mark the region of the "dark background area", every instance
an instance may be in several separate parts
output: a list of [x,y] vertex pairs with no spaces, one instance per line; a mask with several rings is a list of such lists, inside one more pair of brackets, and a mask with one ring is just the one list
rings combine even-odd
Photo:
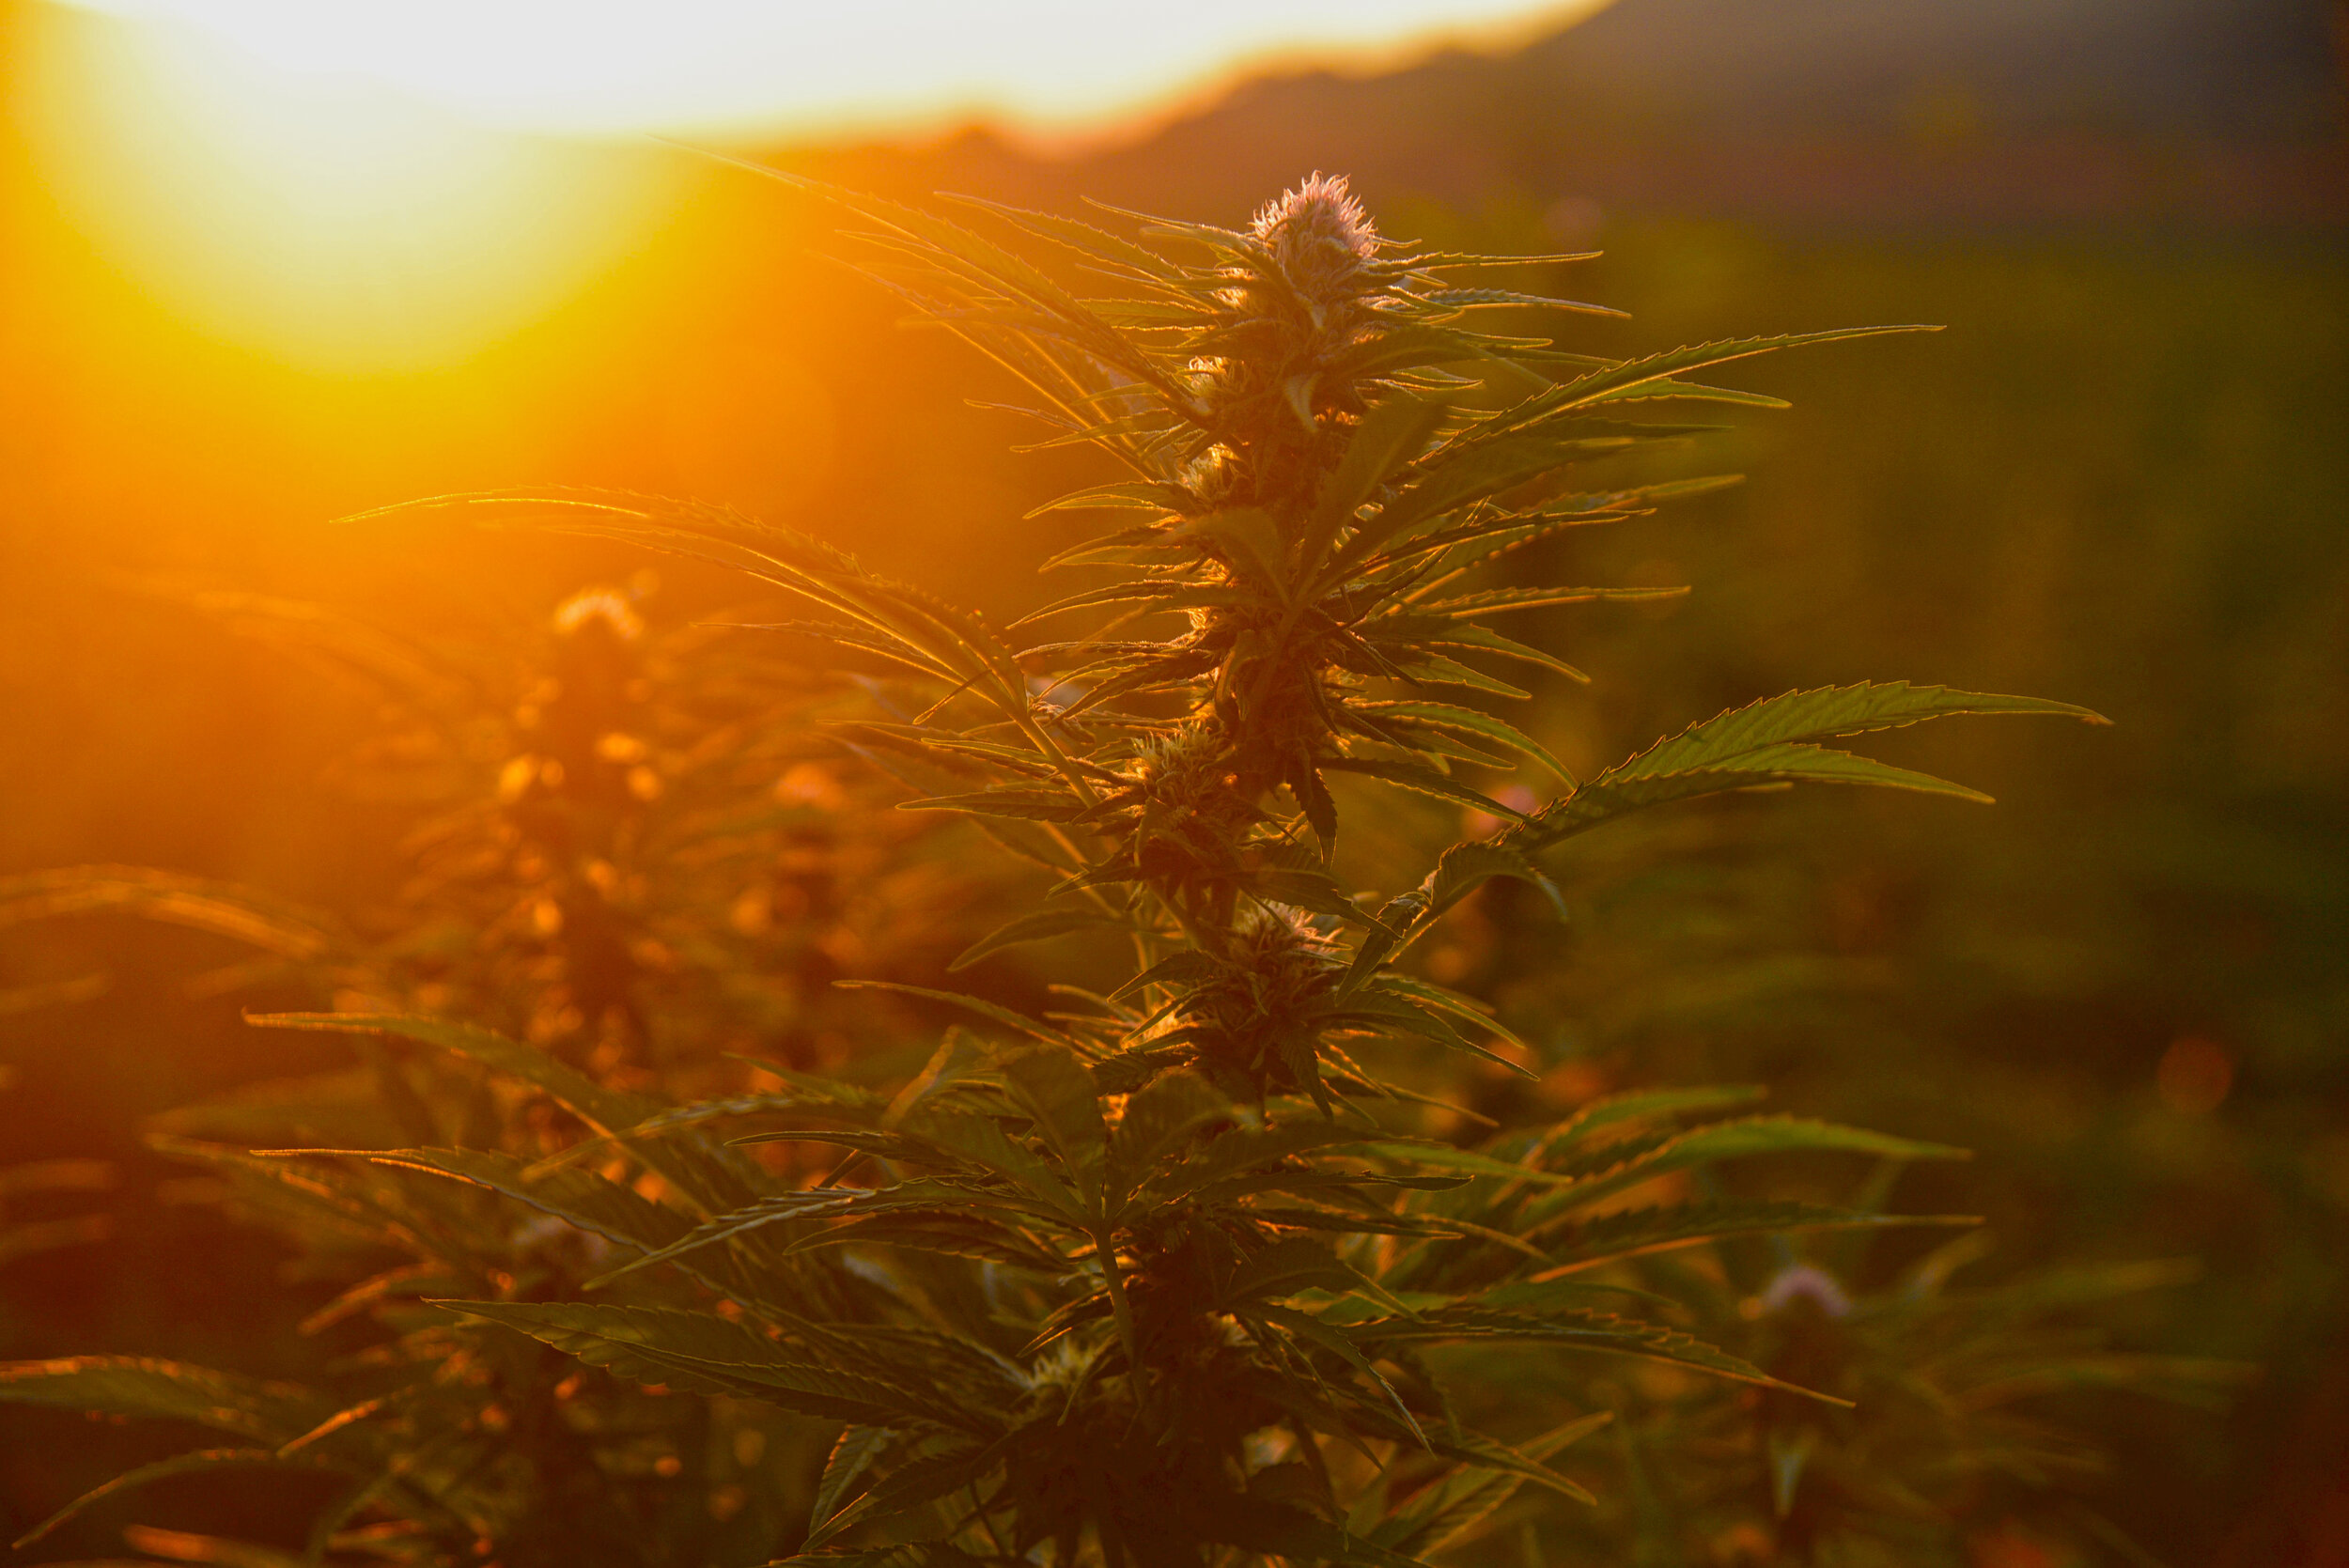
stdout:
[[[1752,474],[1746,486],[1572,549],[1591,581],[1693,583],[1674,606],[1564,611],[1541,630],[1597,682],[1546,692],[1533,727],[1577,766],[1600,766],[1697,717],[1786,688],[1898,676],[2082,702],[2114,718],[2110,731],[1967,723],[1876,748],[1991,791],[1999,806],[1800,793],[1719,816],[1702,875],[1666,883],[1595,850],[1587,876],[1614,892],[1584,941],[1649,953],[1641,998],[1495,967],[1489,985],[1540,991],[1603,1080],[1753,1076],[1789,1108],[1970,1145],[1978,1158],[1925,1196],[1992,1218],[2003,1267],[2053,1260],[2187,1256],[2201,1271],[2121,1325],[2139,1347],[2256,1362],[2262,1376],[2220,1416],[2110,1405],[2095,1419],[2121,1464],[2098,1488],[2112,1515],[2173,1564],[2349,1564],[2349,179],[2339,8],[2299,0],[1628,0],[1510,56],[1445,54],[1387,76],[1264,79],[1137,141],[1050,160],[984,130],[917,147],[759,149],[778,162],[893,194],[949,189],[1066,210],[1079,195],[1226,224],[1312,167],[1349,173],[1388,231],[1471,248],[1608,252],[1543,284],[1634,313],[1576,333],[1594,353],[1883,319],[1950,328],[1758,364],[1735,380],[1797,403],[1702,442],[1697,462]],[[308,377],[180,329],[90,251],[10,142],[0,162],[0,874],[92,861],[167,866],[363,909],[399,874],[387,812],[320,783],[374,716],[355,691],[137,588],[156,575],[328,601],[439,636],[545,610],[578,582],[635,571],[634,557],[435,524],[327,520],[412,496],[511,484],[600,484],[721,501],[845,544],[875,565],[997,611],[1036,600],[1025,563],[1075,526],[1021,513],[1093,472],[1066,454],[1010,455],[1026,427],[965,402],[996,395],[987,370],[813,251],[807,209],[749,177],[713,176],[646,250],[547,319],[453,370],[379,378]],[[0,930],[0,1161],[98,1157],[117,1167],[111,1191],[10,1199],[9,1219],[108,1211],[116,1239],[0,1263],[0,1356],[128,1350],[268,1370],[303,1300],[257,1324],[244,1282],[277,1266],[266,1242],[183,1203],[136,1137],[144,1117],[199,1095],[335,1062],[333,1048],[240,1026],[250,995],[191,1000],[188,981],[238,953],[201,934],[97,918]],[[169,1452],[173,1436],[0,1416],[0,1516],[17,1528],[132,1455]],[[665,565],[654,614],[687,619],[730,591]]]

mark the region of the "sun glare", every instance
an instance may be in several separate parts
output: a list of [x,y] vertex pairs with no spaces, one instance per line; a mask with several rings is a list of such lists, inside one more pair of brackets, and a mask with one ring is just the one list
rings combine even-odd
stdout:
[[546,313],[642,241],[693,176],[690,161],[659,147],[559,139],[490,127],[372,78],[344,71],[288,69],[186,24],[37,10],[15,106],[54,198],[106,259],[142,290],[201,332],[308,370],[343,374],[429,369],[459,362]]
[[195,23],[286,70],[362,73],[496,125],[535,132],[590,135],[637,131],[751,138],[909,131],[976,116],[1034,132],[1082,132],[1200,90],[1237,70],[1287,59],[1371,66],[1439,41],[1501,46],[1598,8],[1607,0],[1187,0],[1151,6],[1137,0],[73,0],[117,15]]
[[746,145],[786,138],[917,133],[977,118],[1037,137],[1082,136],[1167,110],[1251,68],[1306,61],[1373,66],[1442,40],[1501,45],[1604,4],[1598,0],[1192,0],[1159,6],[1106,0],[77,0],[77,9],[34,8],[17,103],[58,201],[118,268],[202,330],[311,367],[371,372],[459,361],[545,312],[641,240],[692,174],[691,161],[642,138],[646,131]]

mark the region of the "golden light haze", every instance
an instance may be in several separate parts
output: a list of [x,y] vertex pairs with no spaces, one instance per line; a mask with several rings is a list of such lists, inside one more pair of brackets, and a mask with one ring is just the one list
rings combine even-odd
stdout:
[[1012,0],[975,4],[888,0],[831,4],[750,0],[409,0],[397,5],[283,0],[89,0],[29,16],[13,105],[62,210],[119,272],[200,332],[303,367],[347,375],[454,364],[543,315],[641,242],[705,170],[643,132],[733,143],[920,133],[978,119],[1037,138],[1094,135],[1190,100],[1250,68],[1318,61],[1370,68],[1446,40],[1499,46],[1595,8],[1601,0],[1200,0],[1178,6]]
[[1034,131],[1095,130],[1244,70],[1301,59],[1371,66],[1445,40],[1498,47],[1599,7],[1591,0],[1193,0],[1156,6],[1128,0],[75,0],[86,8],[128,18],[196,26],[284,71],[367,77],[504,129],[567,135],[642,131],[758,139],[893,133],[977,117]]

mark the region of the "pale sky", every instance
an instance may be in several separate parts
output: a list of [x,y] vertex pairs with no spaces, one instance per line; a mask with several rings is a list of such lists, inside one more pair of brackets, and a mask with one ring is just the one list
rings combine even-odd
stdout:
[[193,23],[274,66],[302,72],[367,76],[506,129],[596,135],[640,131],[743,138],[919,131],[978,116],[1045,133],[1081,132],[1139,110],[1167,107],[1255,66],[1314,62],[1374,69],[1443,41],[1503,48],[1599,7],[1598,0],[73,0],[117,15]]

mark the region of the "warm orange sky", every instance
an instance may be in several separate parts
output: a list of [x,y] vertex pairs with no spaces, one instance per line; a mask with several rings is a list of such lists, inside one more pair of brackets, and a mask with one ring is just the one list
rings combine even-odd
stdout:
[[708,167],[645,133],[733,144],[926,132],[978,118],[1036,137],[1093,136],[1200,97],[1251,69],[1316,62],[1373,70],[1446,41],[1501,47],[1598,7],[1595,0],[1190,0],[1155,7],[1125,0],[83,0],[30,12],[10,104],[62,213],[120,273],[203,334],[334,375],[394,372],[453,364],[540,316],[643,241]]
[[289,72],[368,77],[490,123],[526,131],[596,134],[645,130],[764,139],[894,132],[973,116],[1049,131],[1098,126],[1267,62],[1311,59],[1374,64],[1442,41],[1503,45],[1596,8],[1603,0],[1201,0],[1150,6],[1137,0],[74,0],[87,8],[157,23],[192,25]]

